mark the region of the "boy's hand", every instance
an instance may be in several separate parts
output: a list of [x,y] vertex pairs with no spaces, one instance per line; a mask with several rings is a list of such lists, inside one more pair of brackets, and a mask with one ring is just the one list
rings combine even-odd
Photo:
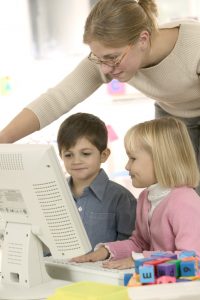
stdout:
[[133,257],[129,257],[124,259],[118,260],[106,261],[102,263],[102,266],[106,268],[113,269],[121,269],[119,270],[133,268],[134,266],[134,262],[132,258]]
[[87,262],[92,262],[105,260],[109,255],[109,251],[103,246],[98,249],[88,254],[87,254],[70,259],[72,260],[70,261],[80,263]]

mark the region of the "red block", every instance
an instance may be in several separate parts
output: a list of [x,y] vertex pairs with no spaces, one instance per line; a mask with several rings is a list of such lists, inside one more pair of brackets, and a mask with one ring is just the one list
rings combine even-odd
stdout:
[[156,279],[156,281],[157,284],[162,284],[171,283],[175,283],[176,282],[176,278],[171,276],[162,276]]

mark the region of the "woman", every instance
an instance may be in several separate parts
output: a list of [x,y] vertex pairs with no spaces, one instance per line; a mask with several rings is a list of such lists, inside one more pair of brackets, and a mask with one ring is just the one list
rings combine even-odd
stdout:
[[64,114],[77,104],[83,101],[104,83],[108,83],[114,78],[133,86],[149,97],[155,100],[155,116],[173,115],[184,121],[189,129],[198,160],[200,166],[199,148],[200,132],[200,36],[200,22],[190,21],[178,21],[161,27],[157,26],[157,7],[154,0],[100,0],[92,9],[86,21],[83,40],[90,47],[91,53],[65,78],[55,87],[50,89],[20,112],[0,133],[0,142],[13,142],[31,133],[44,127]]

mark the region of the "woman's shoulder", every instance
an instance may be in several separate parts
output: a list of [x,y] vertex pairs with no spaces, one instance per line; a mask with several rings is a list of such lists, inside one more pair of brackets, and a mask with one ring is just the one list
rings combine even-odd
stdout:
[[161,29],[173,28],[178,27],[182,27],[190,29],[190,28],[194,28],[198,29],[200,26],[200,20],[192,19],[186,18],[188,19],[178,19],[173,21],[160,24],[159,27]]
[[[173,22],[171,22],[160,25],[159,29],[172,29],[176,27],[179,27],[179,34],[175,49],[178,50],[180,49],[180,53],[184,53],[183,48],[187,47],[191,50],[189,52],[192,52],[191,48],[196,48],[196,46],[199,50],[200,36],[199,32],[200,30],[200,21],[189,19],[181,19]],[[186,52],[188,52],[189,51],[187,49]]]

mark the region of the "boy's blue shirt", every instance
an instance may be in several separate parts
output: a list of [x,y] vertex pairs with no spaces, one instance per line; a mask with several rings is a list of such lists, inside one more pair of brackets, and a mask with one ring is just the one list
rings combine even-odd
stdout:
[[[116,182],[110,180],[104,170],[100,168],[100,171],[90,186],[85,188],[83,194],[79,197],[74,197],[78,209],[82,220],[91,243],[93,248],[100,242],[104,242],[127,239],[131,234],[135,226],[136,204],[136,200],[131,192]],[[72,183],[72,178],[68,177],[69,187]]]

